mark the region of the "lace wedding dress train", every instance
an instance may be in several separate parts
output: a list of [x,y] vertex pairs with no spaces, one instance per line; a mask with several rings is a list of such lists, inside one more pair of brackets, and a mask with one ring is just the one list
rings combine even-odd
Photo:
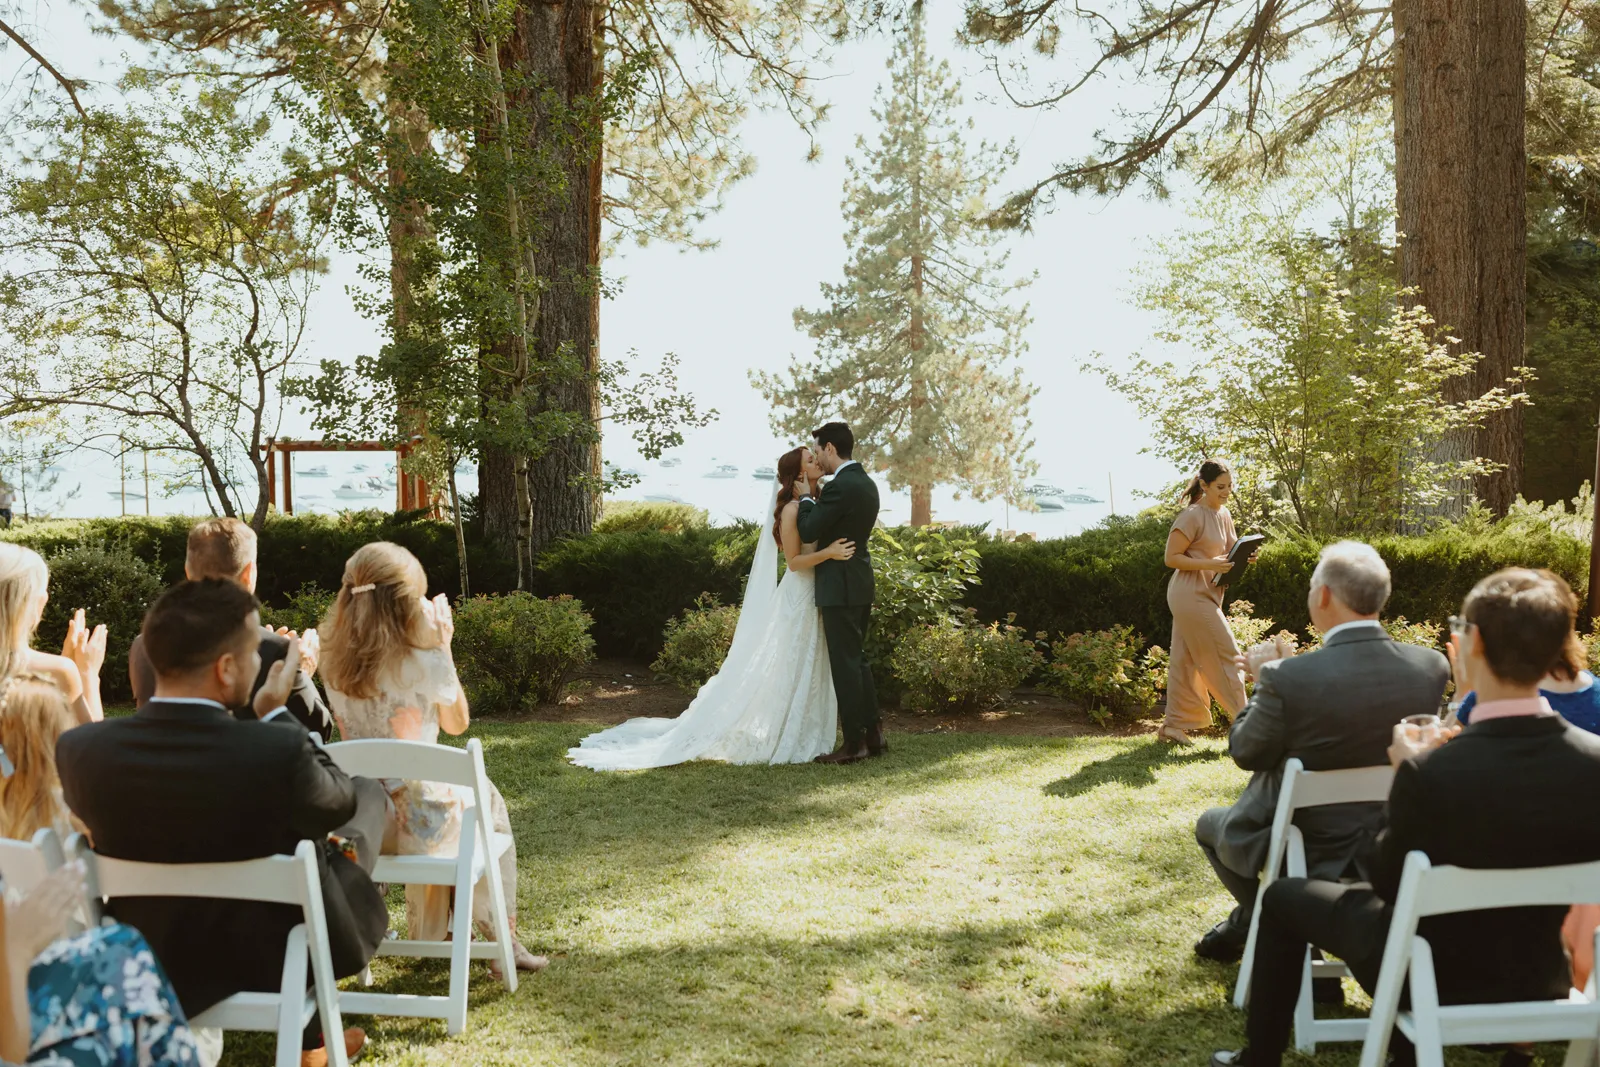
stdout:
[[814,577],[811,570],[788,572],[776,583],[777,545],[769,530],[764,530],[756,555],[732,646],[719,672],[702,687],[688,709],[675,719],[637,718],[585,738],[567,754],[574,764],[596,770],[631,770],[668,766],[700,758],[739,764],[805,763],[832,750],[836,739],[837,709],[826,644],[814,595]]

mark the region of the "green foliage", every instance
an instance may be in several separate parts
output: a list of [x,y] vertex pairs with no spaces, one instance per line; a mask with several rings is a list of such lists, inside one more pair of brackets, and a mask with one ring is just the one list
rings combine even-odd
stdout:
[[680,616],[669,621],[663,636],[662,650],[651,666],[653,670],[666,676],[687,692],[694,693],[719,670],[732,644],[740,613],[739,607],[721,604],[714,596],[704,595]]
[[1045,672],[1044,688],[1089,709],[1092,714],[1134,710],[1147,711],[1154,707],[1167,682],[1168,653],[1159,645],[1146,648],[1145,639],[1130,626],[1117,624],[1108,629],[1079,633],[1057,639],[1050,647],[1050,662]]
[[125,547],[86,543],[67,547],[46,557],[50,571],[50,597],[38,630],[38,647],[59,651],[73,613],[80,608],[85,609],[89,623],[107,625],[107,655],[102,671],[102,692],[107,700],[131,699],[127,659],[128,648],[142,626],[144,613],[161,592],[164,584],[152,567]]
[[878,529],[873,532],[870,545],[876,582],[873,620],[866,637],[865,651],[881,693],[892,698],[897,687],[893,665],[894,652],[908,631],[944,620],[959,603],[963,594],[979,581],[980,558],[977,535],[972,530],[927,528]]
[[558,704],[573,673],[594,660],[594,642],[590,634],[593,621],[580,602],[568,596],[541,599],[524,592],[514,592],[499,596],[475,596],[456,605],[453,652],[469,701],[475,710],[494,713],[514,712],[539,704]]
[[314,582],[306,582],[295,592],[288,595],[284,604],[280,608],[264,604],[261,613],[261,620],[263,624],[273,628],[285,627],[300,634],[321,624],[336,597],[336,593],[323,588]]
[[969,154],[957,114],[962,99],[946,63],[930,58],[920,5],[898,36],[887,90],[879,89],[874,116],[882,128],[876,147],[857,142],[863,158],[850,160],[844,200],[851,256],[840,283],[823,285],[820,310],[796,309],[795,323],[818,342],[815,360],[793,362],[785,375],[757,374],[752,379],[774,407],[773,426],[799,439],[826,417],[844,417],[856,431],[856,457],[886,474],[891,489],[926,490],[934,484],[953,484],[981,499],[1018,496],[1022,481],[1031,475],[1028,406],[1034,393],[1015,364],[1029,319],[1027,309],[1011,307],[1014,293],[1029,282],[1000,280],[1008,256],[990,252],[1006,236],[985,223],[990,191],[1017,157],[1013,147],[982,144]]
[[708,511],[687,504],[646,502],[622,500],[605,500],[601,517],[595,524],[594,533],[615,533],[645,531],[656,531],[666,533],[677,533],[687,529],[706,529],[709,525]]
[[902,705],[923,712],[978,712],[997,706],[1044,662],[1035,639],[1009,622],[981,624],[970,610],[945,614],[934,622],[914,627],[904,634],[893,655],[891,664],[894,675],[903,687]]

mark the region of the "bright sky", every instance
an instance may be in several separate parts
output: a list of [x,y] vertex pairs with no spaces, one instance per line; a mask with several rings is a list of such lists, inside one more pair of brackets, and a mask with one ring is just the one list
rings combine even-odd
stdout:
[[[810,344],[791,324],[794,306],[817,303],[819,283],[837,279],[847,254],[840,205],[845,162],[858,135],[875,136],[869,111],[875,86],[885,78],[890,42],[883,36],[840,49],[820,89],[834,108],[821,134],[822,158],[806,162],[807,141],[783,114],[756,115],[745,128],[744,141],[760,160],[757,173],[731,190],[725,210],[702,230],[721,244],[709,252],[682,251],[669,246],[625,247],[607,268],[623,282],[621,293],[602,308],[601,344],[611,358],[636,348],[646,365],[670,351],[682,357],[682,385],[722,418],[692,435],[682,451],[686,470],[716,457],[748,467],[771,462],[790,444],[774,438],[761,396],[747,383],[751,369],[779,369]],[[1077,367],[1094,350],[1121,362],[1138,349],[1154,350],[1152,319],[1129,303],[1130,274],[1155,236],[1183,224],[1182,204],[1127,195],[1112,201],[1063,196],[1030,233],[1014,236],[1012,265],[1018,273],[1039,272],[1029,298],[1034,316],[1023,371],[1039,390],[1032,412],[1042,478],[1069,489],[1082,486],[1101,498],[1113,477],[1119,511],[1127,511],[1133,489],[1153,489],[1177,477],[1162,461],[1138,455],[1147,432],[1126,402]],[[1023,157],[1008,187],[1036,180],[1054,163],[1090,149],[1093,130],[1107,123],[1120,86],[1100,81],[1055,112],[1022,111],[995,99],[997,87],[978,56],[959,50],[953,39],[959,5],[930,5],[930,41],[960,77],[978,136],[1016,139]],[[90,94],[103,99],[120,66],[116,44],[89,35],[87,6],[26,0],[24,14],[43,50],[71,75],[95,82]],[[312,360],[376,351],[378,326],[355,313],[343,287],[355,282],[354,262],[338,259],[315,301],[306,356]],[[946,517],[1001,519],[1000,509],[940,502]],[[607,442],[607,459],[625,467],[639,464],[630,440],[620,436]],[[21,67],[19,50],[0,52],[0,73],[11,74]],[[105,493],[94,490],[72,512],[102,510]]]

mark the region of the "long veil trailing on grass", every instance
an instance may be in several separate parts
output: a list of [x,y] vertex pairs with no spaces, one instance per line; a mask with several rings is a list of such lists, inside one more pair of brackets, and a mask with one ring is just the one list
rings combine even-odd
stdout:
[[703,685],[687,710],[676,719],[636,718],[586,738],[567,753],[574,764],[597,770],[623,770],[665,766],[704,758],[739,763],[805,762],[833,748],[837,713],[810,571],[788,572],[778,580],[779,547],[770,527],[780,486],[774,481],[758,526],[760,532],[732,644],[717,674]]

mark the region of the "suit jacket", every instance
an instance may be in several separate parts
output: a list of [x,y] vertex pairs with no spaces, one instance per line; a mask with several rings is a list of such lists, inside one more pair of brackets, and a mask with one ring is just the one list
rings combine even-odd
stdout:
[[814,568],[816,604],[820,607],[863,606],[873,604],[875,585],[869,543],[878,518],[879,494],[875,483],[856,462],[838,471],[823,489],[816,500],[801,500],[797,519],[798,532],[802,541],[824,547],[841,538],[847,538],[855,543],[854,555],[848,560],[826,560]]
[[[320,735],[324,743],[332,739],[335,719],[312,678],[297,667],[294,686],[286,704],[288,711],[307,729]],[[155,670],[143,648],[142,634],[135,637],[130,647],[128,657],[129,678],[137,707],[141,708],[154,697],[156,685]],[[252,697],[265,683],[272,665],[284,659],[287,654],[289,639],[263,626],[259,649],[261,668],[251,692]],[[243,721],[253,721],[257,717],[249,704],[232,710],[234,717]]]
[[[1265,665],[1246,707],[1235,720],[1229,735],[1230,754],[1241,768],[1255,773],[1222,825],[1217,851],[1225,865],[1243,875],[1257,875],[1266,859],[1271,829],[1281,788],[1283,763],[1298,757],[1311,772],[1386,764],[1393,726],[1408,715],[1437,713],[1450,675],[1447,660],[1435,650],[1393,641],[1380,627],[1359,627],[1336,633],[1320,648]],[[1299,811],[1294,819],[1305,838],[1309,873],[1314,877],[1340,878],[1381,825],[1381,803],[1333,805]]]
[[[114,858],[163,863],[224,862],[293,853],[300,839],[321,840],[356,815],[356,787],[305,729],[290,721],[241,722],[216,706],[152,700],[130,717],[88,724],[63,733],[57,745],[57,763],[66,803],[86,826],[98,853]],[[112,900],[110,911],[141,931],[163,966],[183,1007],[191,1017],[238,991],[279,989],[287,932],[302,919],[300,908],[286,905],[187,898],[144,897]],[[352,914],[346,900],[329,909],[329,923]],[[383,907],[373,891],[364,907]]]
[[[1467,726],[1455,740],[1399,766],[1387,806],[1387,825],[1373,845],[1373,888],[1387,903],[1396,900],[1405,856],[1414,849],[1425,852],[1433,864],[1485,869],[1550,866],[1600,860],[1600,822],[1592,817],[1600,807],[1600,739],[1553,716],[1492,719]],[[1566,997],[1572,976],[1559,935],[1567,906],[1472,911],[1423,919],[1419,931],[1431,943],[1443,1001],[1463,1003]]]

